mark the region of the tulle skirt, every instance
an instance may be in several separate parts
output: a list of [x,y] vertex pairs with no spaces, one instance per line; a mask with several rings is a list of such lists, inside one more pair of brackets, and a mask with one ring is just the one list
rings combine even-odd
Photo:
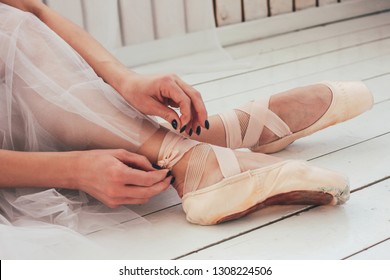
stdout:
[[[32,14],[24,12],[0,3],[0,149],[27,151],[65,151],[78,149],[122,147],[134,152],[158,129],[159,125],[152,119],[140,113],[132,107],[111,87],[102,81],[88,64],[64,41]],[[138,216],[137,214],[125,207],[114,210],[109,209],[82,193],[49,189],[35,190],[23,189],[0,189],[0,258],[30,258],[27,247],[34,253],[38,247],[54,248],[52,252],[47,252],[46,256],[55,256],[55,244],[79,242],[85,234],[114,225]],[[84,245],[89,248],[91,244],[87,241]],[[54,238],[43,238],[50,236]]]

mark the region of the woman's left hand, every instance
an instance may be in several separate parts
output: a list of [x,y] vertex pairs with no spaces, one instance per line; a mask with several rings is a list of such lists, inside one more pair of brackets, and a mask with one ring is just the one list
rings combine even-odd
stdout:
[[[208,129],[207,112],[200,93],[195,89],[183,81],[176,74],[150,76],[133,73],[128,74],[126,79],[122,79],[121,85],[118,90],[121,95],[133,106],[142,113],[149,115],[159,116],[169,122],[175,130],[188,131],[192,128],[194,132],[200,126]],[[181,115],[179,116],[175,110],[170,107],[179,108]]]

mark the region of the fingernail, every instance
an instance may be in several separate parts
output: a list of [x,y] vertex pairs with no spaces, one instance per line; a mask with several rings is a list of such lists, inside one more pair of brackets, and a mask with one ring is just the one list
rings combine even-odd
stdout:
[[170,180],[170,184],[173,184],[175,181],[175,177],[172,177],[171,182]]
[[171,123],[172,127],[176,130],[177,129],[177,125],[178,125],[176,120],[173,120]]
[[199,125],[196,130],[196,134],[199,136],[201,132],[201,128]]
[[166,178],[170,176],[171,176],[172,173],[171,170],[169,170],[166,175]]
[[208,120],[205,121],[205,126],[207,130],[210,128],[210,125]]
[[152,163],[152,167],[155,169],[160,170],[162,169],[160,166],[155,163]]
[[185,125],[180,129],[180,133],[183,133],[181,132],[185,131],[186,127],[186,125]]
[[192,127],[189,131],[189,136],[192,136],[193,132]]

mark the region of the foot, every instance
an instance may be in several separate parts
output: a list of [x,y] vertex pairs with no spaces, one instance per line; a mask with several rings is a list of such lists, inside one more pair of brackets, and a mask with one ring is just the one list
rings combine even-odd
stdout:
[[240,171],[236,174],[229,177],[223,174],[225,168],[231,169],[232,161],[222,163],[208,144],[200,144],[189,150],[175,165],[172,170],[177,179],[174,186],[182,199],[183,208],[187,215],[187,220],[193,223],[205,225],[216,224],[241,217],[263,208],[273,205],[332,205],[344,203],[349,197],[348,183],[344,177],[334,172],[310,166],[301,161],[288,161],[258,153],[234,152],[234,156],[237,160]]
[[[270,98],[269,109],[273,112],[286,123],[292,133],[302,130],[310,126],[324,115],[324,114],[328,109],[332,101],[332,91],[326,86],[321,84],[312,85],[298,88],[274,95]],[[279,137],[266,127],[265,127],[256,146],[267,144],[279,139]]]
[[158,158],[158,165],[164,168],[171,168],[176,180],[173,184],[182,200],[183,208],[190,222],[200,224],[213,224],[240,217],[258,209],[275,204],[312,204],[316,205],[329,204],[336,204],[345,202],[348,197],[348,184],[344,177],[336,173],[307,165],[304,161],[287,161],[271,156],[258,153],[251,153],[235,151],[230,149],[210,145],[183,138],[171,132],[165,136],[161,146]]
[[220,114],[222,125],[225,129],[226,141],[226,146],[234,149],[239,148],[248,148],[255,152],[268,153],[278,152],[296,140],[332,125],[345,121],[357,116],[371,108],[373,104],[373,97],[368,88],[361,82],[323,82],[318,84],[295,89],[275,95],[270,98],[261,98],[243,105],[234,110]]
[[[318,120],[328,109],[332,101],[332,92],[328,87],[322,84],[317,84],[298,88],[273,95],[270,99],[268,108],[261,108],[265,111],[269,109],[285,122],[290,132],[294,133],[308,127]],[[193,139],[202,142],[224,147],[237,148],[246,148],[257,147],[274,141],[281,138],[265,126],[265,128],[256,126],[251,128],[260,132],[260,137],[257,137],[254,141],[250,141],[250,145],[243,143],[247,133],[254,133],[251,131],[247,131],[250,117],[250,114],[237,109],[227,112],[228,117],[224,117],[225,113],[218,115],[211,116],[209,119],[210,123],[210,130],[202,130],[200,136],[193,133],[186,135]],[[235,122],[238,120],[238,127],[229,123]],[[237,136],[241,138],[231,141],[231,137],[236,138]]]
[[[172,168],[172,172],[176,179],[173,185],[175,188],[179,196],[182,197],[186,194],[193,191],[199,190],[217,183],[224,179],[224,177],[221,171],[219,163],[215,154],[209,144],[200,144],[187,151],[183,156]],[[237,151],[233,151],[239,164],[240,171],[244,172],[249,170],[253,170],[271,165],[275,163],[283,161],[282,159],[276,157],[258,153],[250,153]],[[193,183],[188,181],[188,172],[192,172],[197,175],[198,182]]]

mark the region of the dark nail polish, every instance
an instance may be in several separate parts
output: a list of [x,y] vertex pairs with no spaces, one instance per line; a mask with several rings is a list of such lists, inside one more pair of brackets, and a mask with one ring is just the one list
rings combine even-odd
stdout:
[[175,177],[172,177],[171,182],[170,180],[170,184],[173,184],[175,181]]
[[193,132],[192,127],[189,131],[189,136],[192,136]]
[[155,163],[152,163],[152,167],[155,169],[160,170],[162,169],[160,166]]
[[166,175],[166,178],[172,175],[172,174],[171,170],[169,170]]
[[178,125],[176,120],[173,120],[171,123],[172,127],[176,130]]
[[205,122],[205,128],[208,130],[210,127],[209,121],[207,119]]
[[196,134],[199,136],[201,132],[201,128],[199,125],[196,130]]
[[180,129],[180,133],[184,132],[186,128],[186,125],[185,125]]

